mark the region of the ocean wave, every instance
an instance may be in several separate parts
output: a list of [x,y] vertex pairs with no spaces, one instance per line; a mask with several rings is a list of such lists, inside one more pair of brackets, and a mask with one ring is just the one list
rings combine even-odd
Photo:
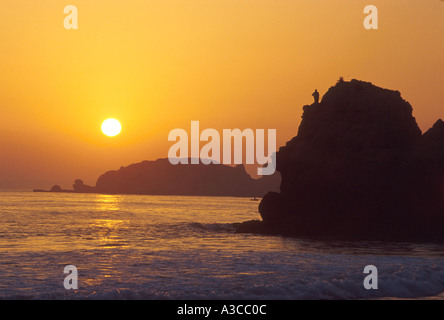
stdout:
[[[0,299],[176,299],[220,299],[239,300],[243,299],[262,300],[374,299],[427,298],[440,299],[444,290],[444,259],[427,259],[415,257],[385,256],[355,256],[335,254],[287,253],[246,252],[241,254],[234,254],[222,251],[189,251],[179,252],[161,251],[145,256],[127,249],[112,256],[113,264],[108,263],[110,257],[98,249],[74,257],[75,260],[83,259],[79,269],[79,290],[75,292],[64,290],[60,283],[60,276],[48,272],[46,280],[37,282],[27,279],[28,274],[22,274],[19,281],[12,279],[10,273],[0,273],[0,278],[8,280],[0,286]],[[363,285],[364,278],[363,267],[372,263],[378,267],[378,290],[366,290]],[[20,287],[23,280],[29,290]],[[45,261],[55,262],[49,257],[45,257]]]

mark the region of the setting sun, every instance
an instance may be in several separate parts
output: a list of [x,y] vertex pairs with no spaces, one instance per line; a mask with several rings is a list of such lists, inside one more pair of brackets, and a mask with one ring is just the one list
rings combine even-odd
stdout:
[[103,122],[101,127],[104,134],[110,137],[111,137],[118,135],[121,131],[121,125],[119,121],[115,119],[108,119]]

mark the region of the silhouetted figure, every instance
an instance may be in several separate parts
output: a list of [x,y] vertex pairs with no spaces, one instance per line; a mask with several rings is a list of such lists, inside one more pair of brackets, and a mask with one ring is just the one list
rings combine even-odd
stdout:
[[315,104],[319,103],[319,93],[316,88],[314,92],[312,95],[314,98],[314,103],[317,103]]

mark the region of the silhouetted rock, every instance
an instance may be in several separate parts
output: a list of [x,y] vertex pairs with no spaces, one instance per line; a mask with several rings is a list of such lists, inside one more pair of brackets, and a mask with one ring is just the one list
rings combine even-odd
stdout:
[[410,104],[402,99],[399,92],[380,88],[366,82],[354,80],[348,82],[340,81],[325,94],[320,103],[303,107],[304,112],[297,136],[290,140],[277,154],[277,169],[282,175],[280,193],[270,192],[262,200],[259,207],[263,222],[249,223],[238,228],[238,232],[253,232],[315,237],[325,237],[355,239],[380,239],[395,240],[444,239],[444,122],[440,120],[423,136],[415,120]]
[[62,192],[62,188],[58,185],[53,185],[55,186],[51,187],[50,191],[53,192]]
[[279,189],[280,177],[278,173],[271,176],[265,176],[256,180],[252,178],[247,174],[243,165],[233,167],[220,164],[211,164],[207,165],[201,164],[181,164],[173,165],[166,159],[160,159],[153,161],[145,161],[121,168],[116,171],[110,171],[100,176],[96,184],[96,192],[112,194],[140,194],[163,195],[192,195],[262,197],[267,191]]
[[73,183],[73,188],[75,192],[82,193],[92,193],[96,192],[96,191],[95,187],[85,185],[83,181],[79,179],[76,179],[74,185]]

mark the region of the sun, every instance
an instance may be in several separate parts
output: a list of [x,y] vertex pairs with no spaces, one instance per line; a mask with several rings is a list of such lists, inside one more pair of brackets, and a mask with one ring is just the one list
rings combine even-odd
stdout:
[[121,125],[119,121],[115,119],[111,118],[110,119],[106,119],[102,124],[101,128],[103,133],[108,136],[111,137],[113,137],[117,135],[121,132]]

